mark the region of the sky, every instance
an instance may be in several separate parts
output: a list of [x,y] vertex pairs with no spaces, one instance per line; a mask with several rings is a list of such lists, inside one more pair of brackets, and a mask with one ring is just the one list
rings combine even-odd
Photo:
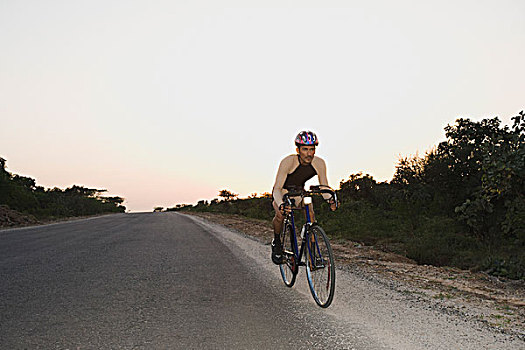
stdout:
[[228,189],[245,197],[253,193],[271,192],[279,160],[295,152],[294,137],[302,129],[316,132],[320,141],[317,154],[327,162],[329,183],[335,188],[352,173],[369,173],[378,181],[390,181],[400,157],[421,155],[445,139],[444,127],[461,117],[479,120],[498,116],[505,125],[525,107],[525,1],[436,1],[242,0],[150,1],[134,0],[75,1],[0,0],[0,157],[7,159],[7,171],[36,179],[37,184],[49,188],[77,185],[108,190],[108,194],[124,197],[129,211],[150,211],[156,206],[171,207],[177,204],[216,198],[220,189]]

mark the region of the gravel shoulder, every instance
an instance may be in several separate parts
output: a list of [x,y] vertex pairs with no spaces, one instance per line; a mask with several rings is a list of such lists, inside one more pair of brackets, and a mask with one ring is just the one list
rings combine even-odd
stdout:
[[[525,285],[523,281],[501,280],[487,275],[458,269],[419,265],[407,258],[348,241],[333,241],[332,245],[338,265],[336,295],[333,305],[326,311],[341,323],[361,324],[364,331],[389,348],[402,349],[525,349]],[[269,222],[231,215],[207,213],[186,213],[202,225],[208,225],[221,234],[219,238],[238,248],[251,259],[255,259],[269,273],[275,274],[275,278],[280,278],[277,268],[269,260],[269,244],[273,234]],[[299,283],[291,290],[302,298],[311,298],[304,276],[304,271],[300,271],[298,278]]]

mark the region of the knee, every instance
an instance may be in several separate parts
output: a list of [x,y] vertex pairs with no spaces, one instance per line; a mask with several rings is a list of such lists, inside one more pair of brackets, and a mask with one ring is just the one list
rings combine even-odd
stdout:
[[273,223],[276,224],[282,224],[284,220],[284,216],[281,212],[277,210],[273,219]]

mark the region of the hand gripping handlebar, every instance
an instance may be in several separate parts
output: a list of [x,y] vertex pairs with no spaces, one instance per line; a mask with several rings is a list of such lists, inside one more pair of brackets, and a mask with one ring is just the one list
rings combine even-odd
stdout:
[[286,193],[283,197],[283,201],[289,205],[294,206],[291,197],[303,197],[315,194],[322,194],[324,193],[332,195],[330,199],[333,199],[335,203],[337,208],[339,207],[339,203],[336,192],[328,186],[318,185],[315,186],[310,186],[310,189],[308,191],[302,190],[292,190]]

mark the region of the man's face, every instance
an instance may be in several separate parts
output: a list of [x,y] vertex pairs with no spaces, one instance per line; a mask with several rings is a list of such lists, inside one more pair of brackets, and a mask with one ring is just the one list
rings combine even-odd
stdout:
[[302,164],[310,164],[312,161],[314,157],[315,153],[315,146],[301,146],[297,148],[297,151],[299,155],[300,160]]

